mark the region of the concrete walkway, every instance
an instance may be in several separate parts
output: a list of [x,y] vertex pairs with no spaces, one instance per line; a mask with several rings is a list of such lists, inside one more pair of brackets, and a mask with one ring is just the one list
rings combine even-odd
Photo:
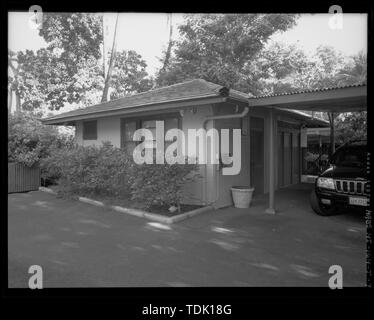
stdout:
[[254,199],[253,207],[246,209],[227,208],[210,212],[170,226],[159,225],[145,220],[71,200],[58,199],[52,195],[40,192],[9,195],[8,226],[8,255],[9,287],[26,287],[28,282],[28,267],[34,264],[41,265],[44,273],[44,287],[183,286],[328,286],[328,267],[335,264],[342,266],[344,286],[364,286],[366,282],[366,231],[363,217],[347,214],[331,217],[321,217],[314,214],[309,206],[308,197],[310,185],[302,185],[297,188],[284,189],[276,193],[277,216],[263,214],[268,198],[264,196]]

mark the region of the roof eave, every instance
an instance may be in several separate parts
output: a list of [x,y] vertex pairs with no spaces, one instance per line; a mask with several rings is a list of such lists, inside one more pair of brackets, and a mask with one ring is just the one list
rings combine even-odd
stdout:
[[179,100],[148,104],[144,104],[137,106],[121,108],[113,110],[105,110],[96,112],[88,113],[77,115],[57,117],[41,119],[42,123],[48,125],[63,125],[70,122],[88,119],[98,118],[121,115],[137,114],[144,113],[149,112],[147,113],[163,110],[176,109],[190,106],[195,105],[200,105],[225,102],[228,97],[224,97],[216,95],[210,95],[208,96]]

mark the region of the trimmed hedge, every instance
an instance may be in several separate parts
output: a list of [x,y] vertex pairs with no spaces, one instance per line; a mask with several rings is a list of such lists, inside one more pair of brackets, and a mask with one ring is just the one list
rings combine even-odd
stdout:
[[107,141],[101,146],[77,146],[59,149],[41,162],[42,176],[54,177],[58,179],[59,191],[66,194],[87,195],[99,195],[124,199],[130,199],[138,203],[142,203],[145,208],[149,208],[154,205],[163,205],[180,207],[182,196],[182,189],[184,184],[197,178],[197,165],[187,164],[183,165],[177,164],[172,165],[148,164],[138,165],[133,160],[132,155],[127,155],[124,150],[114,147]]

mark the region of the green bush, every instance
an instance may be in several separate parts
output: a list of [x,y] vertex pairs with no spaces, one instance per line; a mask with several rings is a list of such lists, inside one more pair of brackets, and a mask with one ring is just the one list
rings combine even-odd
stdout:
[[37,117],[30,113],[16,113],[8,115],[8,162],[16,162],[30,167],[39,163],[41,159],[48,157],[55,149],[67,145],[71,145],[74,139],[70,136],[60,134],[56,127],[43,125]]
[[132,167],[132,163],[127,155],[121,150],[110,145],[110,143],[104,143],[101,147],[91,146],[86,147],[80,146],[75,146],[56,150],[56,152],[41,162],[42,173],[46,175],[57,177],[60,190],[65,193],[76,193],[80,195],[103,195],[114,196],[122,198],[128,196],[129,191],[130,175],[130,171]]
[[80,146],[59,149],[41,162],[42,172],[49,176],[58,177],[59,190],[63,193],[81,195],[100,195],[122,199],[130,199],[148,209],[154,205],[173,205],[179,208],[182,197],[182,188],[185,183],[196,179],[197,165],[188,164],[182,165],[175,164],[171,165],[148,164],[138,165],[134,163],[132,155],[128,155],[121,149],[113,147],[108,143],[104,143],[101,147],[91,146],[86,147]]
[[141,201],[147,209],[154,205],[159,205],[176,206],[180,212],[180,206],[183,195],[183,186],[187,183],[193,181],[199,176],[197,173],[197,165],[185,163],[187,164],[175,164],[171,165],[167,164],[150,164],[134,165],[134,178],[131,185],[131,192],[133,200]]

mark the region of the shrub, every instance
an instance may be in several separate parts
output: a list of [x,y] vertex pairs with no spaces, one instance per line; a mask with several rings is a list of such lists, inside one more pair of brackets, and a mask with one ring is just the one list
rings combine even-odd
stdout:
[[47,175],[57,177],[59,185],[61,191],[67,193],[77,193],[81,195],[92,194],[97,194],[121,197],[126,197],[129,191],[130,173],[132,164],[128,156],[120,149],[113,147],[108,143],[104,143],[101,147],[91,146],[86,147],[80,146],[76,146],[59,149],[53,154],[41,162],[42,172]]
[[127,155],[123,150],[112,146],[108,142],[99,147],[91,146],[86,147],[77,146],[59,149],[41,162],[42,172],[50,176],[58,177],[59,188],[62,193],[68,194],[91,195],[100,195],[125,199],[131,199],[148,209],[154,205],[173,205],[180,209],[180,203],[182,199],[182,189],[184,184],[197,178],[197,165],[189,164],[182,165],[176,164],[172,165],[166,164],[148,164],[138,165],[134,163],[132,156]]
[[197,165],[185,163],[187,164],[175,164],[171,165],[167,164],[150,164],[134,165],[135,176],[131,184],[131,191],[132,199],[135,200],[141,201],[147,209],[154,205],[159,205],[176,206],[180,212],[180,205],[183,195],[183,186],[188,182],[194,181],[198,176],[197,171]]
[[62,146],[73,144],[73,138],[70,136],[58,134],[59,133],[56,127],[43,125],[36,116],[30,113],[16,113],[8,115],[8,162],[17,162],[30,167],[38,164],[40,160],[49,156],[53,150]]

